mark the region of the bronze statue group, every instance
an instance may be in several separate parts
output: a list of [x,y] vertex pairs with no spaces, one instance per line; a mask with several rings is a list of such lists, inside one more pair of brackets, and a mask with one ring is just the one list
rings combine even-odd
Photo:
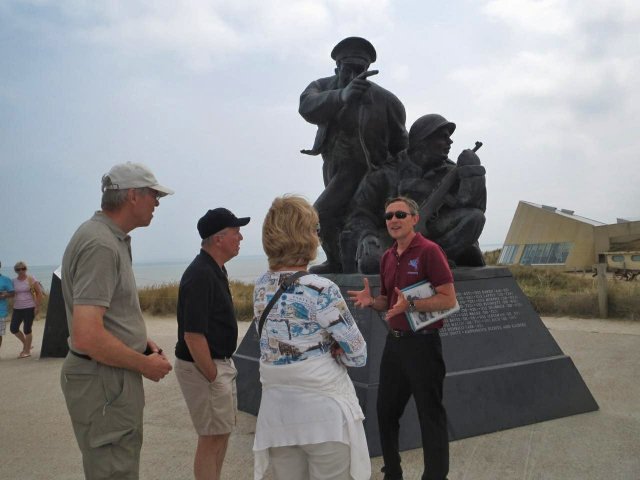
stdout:
[[483,266],[484,262],[477,242],[484,226],[486,203],[485,170],[474,150],[463,150],[455,164],[448,157],[456,124],[435,113],[424,115],[414,122],[408,133],[405,127],[406,116],[404,106],[395,95],[367,79],[369,66],[376,60],[376,51],[371,43],[360,37],[349,37],[338,43],[330,55],[336,62],[336,74],[313,82],[301,93],[299,111],[304,120],[319,126],[313,148],[301,152],[312,155],[322,154],[325,189],[314,204],[320,216],[322,245],[328,261],[313,270],[318,273],[378,273],[380,255],[391,243],[382,218],[385,200],[397,196],[407,196],[422,206],[430,199],[440,198],[428,212],[424,212],[416,229],[444,249],[452,265],[467,266]]

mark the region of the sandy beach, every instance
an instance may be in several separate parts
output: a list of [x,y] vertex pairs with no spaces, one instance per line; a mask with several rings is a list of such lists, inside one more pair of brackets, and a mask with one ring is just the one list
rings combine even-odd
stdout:
[[[564,352],[571,357],[600,406],[598,411],[452,442],[450,480],[526,480],[549,479],[565,480],[638,479],[640,474],[640,384],[637,380],[637,369],[640,364],[640,322],[559,318],[543,318],[544,322]],[[2,454],[0,480],[79,480],[83,478],[80,457],[59,386],[59,373],[62,359],[39,359],[44,320],[34,323],[34,348],[32,358],[16,359],[21,344],[8,331],[0,350],[0,450]],[[174,374],[158,383],[146,381],[145,437],[141,461],[141,479],[177,480],[192,478],[192,461],[196,438]],[[252,447],[255,417],[241,412],[238,417],[237,430],[232,434],[222,477],[226,479],[251,479],[253,462]],[[150,335],[169,353],[172,362],[176,335],[175,318],[146,318]],[[405,480],[419,479],[422,467],[421,450],[413,450],[402,453]],[[372,459],[373,479],[382,479],[380,456]],[[241,322],[241,333],[250,325]]]

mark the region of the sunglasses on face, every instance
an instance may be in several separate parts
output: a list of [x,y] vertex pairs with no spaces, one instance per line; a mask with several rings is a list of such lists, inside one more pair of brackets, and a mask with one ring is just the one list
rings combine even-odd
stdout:
[[404,219],[408,217],[406,216],[413,216],[414,214],[409,212],[401,211],[397,211],[393,212],[391,211],[385,213],[384,218],[387,221],[391,220],[394,216],[398,219]]
[[23,267],[18,267],[20,268],[15,268],[15,272],[26,271],[27,269]]
[[152,196],[155,200],[159,200],[161,197],[161,196],[160,192],[150,188],[149,187],[147,191],[150,196]]

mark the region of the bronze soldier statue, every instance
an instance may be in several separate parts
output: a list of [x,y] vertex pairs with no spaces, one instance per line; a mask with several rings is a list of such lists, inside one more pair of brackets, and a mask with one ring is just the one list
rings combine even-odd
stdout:
[[369,65],[376,61],[376,52],[371,42],[359,37],[348,37],[337,44],[331,53],[331,57],[336,61],[335,75],[314,81],[305,89],[300,98],[299,113],[305,120],[318,126],[313,149],[301,151],[310,155],[322,154],[325,189],[315,203],[320,221],[320,237],[327,259],[326,263],[311,268],[314,273],[339,273],[343,271],[340,243],[349,205],[358,186],[365,175],[395,161],[396,155],[407,147],[408,137],[405,125],[406,115],[404,107],[395,95],[367,79],[378,71],[368,71]]
[[342,254],[346,272],[377,273],[380,256],[390,243],[383,218],[385,198],[397,196],[408,196],[420,205],[420,220],[416,230],[439,245],[444,249],[451,264],[461,266],[484,266],[484,259],[477,243],[485,222],[486,198],[485,170],[474,150],[464,150],[458,158],[457,164],[448,159],[453,133],[457,126],[437,113],[421,116],[412,126],[409,133],[409,148],[400,155],[399,165],[390,164],[367,175],[358,188],[351,205],[343,236],[353,238],[356,242],[344,243]]

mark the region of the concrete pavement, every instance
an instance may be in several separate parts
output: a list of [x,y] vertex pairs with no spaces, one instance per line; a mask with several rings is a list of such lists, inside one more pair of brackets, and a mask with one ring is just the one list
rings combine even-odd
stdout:
[[[605,479],[640,480],[640,383],[637,379],[640,365],[640,322],[544,318],[545,323],[564,352],[571,357],[600,406],[599,411],[545,422],[458,441],[451,443],[451,480],[596,480]],[[8,331],[0,350],[0,480],[79,480],[83,478],[80,458],[59,386],[60,359],[38,359],[44,324],[42,320],[34,324],[34,355],[29,359],[16,359],[20,343]],[[159,383],[146,381],[145,439],[141,462],[141,480],[180,480],[193,478],[191,471],[196,438],[174,374]],[[223,471],[223,479],[252,480],[252,446],[255,418],[240,412],[236,432],[232,435]],[[150,334],[171,356],[176,336],[175,320],[171,318],[149,318],[148,325]],[[405,480],[419,479],[422,469],[421,449],[402,453]],[[381,457],[372,458],[373,479],[380,479]]]

